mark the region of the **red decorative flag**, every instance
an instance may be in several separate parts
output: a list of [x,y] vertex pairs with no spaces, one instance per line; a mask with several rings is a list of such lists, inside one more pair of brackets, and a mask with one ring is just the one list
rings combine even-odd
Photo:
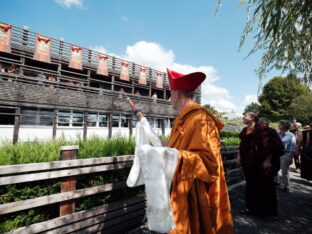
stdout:
[[121,68],[120,79],[122,80],[129,81],[129,71],[128,66],[129,68],[129,63],[124,61],[121,61]]
[[163,88],[163,73],[162,72],[158,72],[157,70],[156,75],[156,87],[159,88]]
[[11,44],[12,26],[10,25],[0,24],[0,51],[2,52],[11,53]]
[[108,76],[108,66],[107,61],[108,57],[107,55],[103,55],[100,53],[99,52],[99,56],[98,65],[97,74],[105,76]]
[[82,48],[71,45],[71,49],[69,66],[71,68],[82,70]]
[[51,42],[50,38],[45,37],[38,35],[37,38],[36,42],[36,46],[34,56],[33,58],[40,61],[50,63],[50,46]]
[[139,83],[140,84],[146,85],[146,78],[147,72],[147,68],[143,67],[140,67],[140,70]]

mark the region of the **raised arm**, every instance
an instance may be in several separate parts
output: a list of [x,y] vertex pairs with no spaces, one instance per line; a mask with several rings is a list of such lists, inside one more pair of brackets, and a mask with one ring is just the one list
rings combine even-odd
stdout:
[[140,121],[142,119],[143,115],[142,111],[138,108],[137,104],[136,104],[128,97],[124,91],[122,91],[122,95],[125,96],[128,103],[135,116],[137,117],[138,121]]

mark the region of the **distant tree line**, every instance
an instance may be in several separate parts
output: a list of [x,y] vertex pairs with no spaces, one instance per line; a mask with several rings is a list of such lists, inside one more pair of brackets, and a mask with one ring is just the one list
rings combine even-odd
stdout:
[[251,103],[245,107],[244,113],[252,111],[257,113],[261,116],[266,116],[273,121],[277,121],[281,119],[297,119],[298,121],[307,122],[312,120],[312,92],[310,88],[299,80],[295,75],[291,74],[285,77],[279,76],[272,79],[266,84],[264,86],[261,93],[258,98],[258,103]]

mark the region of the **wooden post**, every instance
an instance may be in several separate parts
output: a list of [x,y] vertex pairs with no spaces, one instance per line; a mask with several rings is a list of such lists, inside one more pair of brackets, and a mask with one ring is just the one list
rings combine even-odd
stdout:
[[87,134],[88,120],[87,122],[88,113],[89,112],[85,111],[83,113],[83,140],[86,140],[87,138]]
[[20,107],[16,107],[18,108],[15,110],[14,128],[13,135],[13,144],[16,144],[18,141],[19,132],[20,124]]
[[[60,152],[62,160],[70,160],[77,159],[77,157],[79,146],[64,146],[60,148]],[[75,212],[75,200],[71,200],[69,201],[65,201],[60,203],[59,215],[62,216],[70,214]],[[65,192],[74,191],[76,188],[76,181],[75,177],[68,177],[64,179],[63,180],[61,184],[61,192]]]
[[114,91],[114,89],[115,77],[116,76],[112,75],[112,83],[111,90]]
[[165,133],[165,119],[161,119],[161,128],[162,134],[164,137]]
[[58,110],[56,109],[54,110],[53,121],[53,126],[52,139],[54,140],[56,138],[57,124],[57,120]]
[[133,115],[130,115],[129,118],[129,139],[133,134]]
[[152,81],[153,83],[152,77],[153,79],[152,74],[152,69],[149,69],[149,98],[151,98],[152,94]]
[[108,115],[108,137],[111,138],[112,136],[112,115],[110,112]]
[[64,43],[64,39],[62,38],[60,38],[59,43],[59,53],[60,59],[63,55]]
[[23,29],[23,38],[22,36],[23,43],[22,41],[23,46],[25,46],[26,47],[28,43],[28,34],[29,30],[28,32],[28,26],[24,26]]
[[91,64],[92,58],[92,50],[89,49],[88,52],[88,63]]

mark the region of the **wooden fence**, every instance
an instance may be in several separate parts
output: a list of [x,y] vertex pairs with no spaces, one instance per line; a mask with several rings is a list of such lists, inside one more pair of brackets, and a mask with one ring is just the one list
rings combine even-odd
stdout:
[[[55,194],[19,201],[3,204],[0,205],[0,220],[3,215],[53,204],[59,204],[60,208],[60,217],[54,219],[24,227],[19,228],[9,233],[113,233],[122,233],[141,225],[145,214],[145,197],[139,195],[119,201],[75,213],[75,200],[81,198],[110,191],[117,191],[122,188],[126,188],[125,181],[121,181],[82,189],[75,189],[76,177],[89,174],[103,172],[128,169],[132,166],[133,156],[129,155],[114,157],[91,158],[85,159],[75,159],[77,154],[77,148],[73,147],[64,147],[61,151],[63,161],[56,161],[44,163],[36,163],[5,166],[0,166],[0,186],[42,181],[47,180],[62,180],[62,192]],[[237,147],[227,147],[222,149],[222,156],[228,185],[230,189],[240,184],[243,178],[242,171],[236,164],[235,157],[237,151]]]

